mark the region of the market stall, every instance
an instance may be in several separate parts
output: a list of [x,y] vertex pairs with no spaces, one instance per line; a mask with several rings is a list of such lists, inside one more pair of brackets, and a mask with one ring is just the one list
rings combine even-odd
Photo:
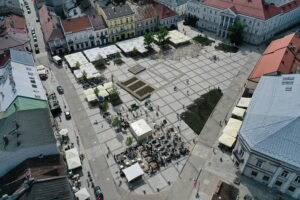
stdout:
[[144,173],[142,169],[138,163],[135,163],[135,164],[122,170],[125,175],[126,178],[128,182],[130,182],[142,176]]
[[130,129],[133,135],[136,139],[137,141],[141,141],[148,138],[152,133],[152,129],[143,118],[139,120],[132,123],[130,123]]
[[81,161],[79,155],[79,154],[76,148],[73,148],[65,151],[67,165],[69,170],[71,170],[81,167]]

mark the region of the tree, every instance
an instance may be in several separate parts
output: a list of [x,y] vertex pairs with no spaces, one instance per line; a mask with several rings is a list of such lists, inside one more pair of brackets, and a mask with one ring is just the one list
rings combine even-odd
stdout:
[[144,45],[147,46],[145,47],[149,49],[152,48],[152,44],[154,43],[154,34],[152,33],[146,33],[144,36]]
[[121,122],[119,118],[117,117],[116,116],[113,120],[112,125],[115,127],[119,128],[121,126]]
[[157,31],[157,36],[158,42],[160,45],[164,45],[169,41],[170,37],[168,37],[168,35],[169,31],[164,27],[160,27],[158,33]]
[[114,85],[113,88],[109,95],[109,97],[111,101],[117,100],[121,97],[119,97],[119,92],[118,92],[116,87]]
[[137,48],[135,46],[134,48],[131,53],[131,55],[134,56],[132,57],[137,56],[138,52]]
[[94,62],[95,67],[99,69],[104,68],[105,67],[105,63],[103,58],[100,58]]
[[246,26],[247,25],[242,24],[239,22],[235,22],[233,25],[228,28],[228,31],[227,36],[231,43],[235,44],[236,45],[240,45],[243,40],[243,31]]
[[75,69],[77,70],[80,69],[80,65],[81,66],[79,62],[77,61],[75,65]]
[[98,97],[99,97],[99,92],[100,92],[98,88],[96,87],[94,90],[95,95]]
[[118,52],[114,54],[114,58],[121,58],[121,54],[122,53]]
[[109,107],[109,105],[107,101],[104,101],[102,104],[102,109],[105,111],[107,111]]
[[83,71],[82,76],[83,79],[86,83],[88,81],[87,76],[87,75],[86,71]]
[[133,138],[131,137],[127,137],[125,142],[126,144],[126,146],[130,146],[133,142]]

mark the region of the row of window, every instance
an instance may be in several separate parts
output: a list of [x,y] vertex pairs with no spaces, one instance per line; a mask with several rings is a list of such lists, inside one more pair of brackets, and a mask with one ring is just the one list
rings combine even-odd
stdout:
[[110,26],[120,24],[131,22],[133,22],[133,17],[128,18],[128,17],[125,19],[120,19],[119,22],[119,24],[117,20],[111,21],[109,23]]

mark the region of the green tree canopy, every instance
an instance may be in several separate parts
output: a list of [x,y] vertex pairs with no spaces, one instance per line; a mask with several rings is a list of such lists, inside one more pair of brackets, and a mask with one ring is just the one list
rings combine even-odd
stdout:
[[152,47],[152,45],[154,42],[154,34],[150,32],[151,33],[146,33],[144,36],[144,44],[148,49]]
[[93,63],[94,64],[96,68],[100,69],[105,67],[105,63],[103,58],[100,58]]
[[236,22],[231,26],[229,27],[227,36],[231,43],[235,44],[236,45],[240,45],[243,40],[243,31],[246,26],[246,25],[239,23],[241,22]]
[[78,69],[76,70],[80,69],[80,65],[81,66],[79,62],[77,61],[75,65],[75,69]]
[[167,43],[169,41],[170,37],[168,37],[169,31],[164,27],[160,27],[159,30],[156,35],[157,35],[157,37],[159,44],[163,45]]
[[87,79],[87,75],[86,71],[83,71],[82,76],[82,77],[85,82],[89,79]]

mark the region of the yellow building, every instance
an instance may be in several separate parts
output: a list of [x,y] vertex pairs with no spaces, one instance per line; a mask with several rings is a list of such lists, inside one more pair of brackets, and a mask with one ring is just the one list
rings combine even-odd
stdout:
[[115,6],[111,5],[104,8],[99,7],[98,10],[99,15],[102,15],[106,22],[108,26],[108,29],[111,43],[112,42],[114,42],[132,37],[134,37],[135,33],[135,21],[134,16],[135,14],[127,3],[123,5]]

